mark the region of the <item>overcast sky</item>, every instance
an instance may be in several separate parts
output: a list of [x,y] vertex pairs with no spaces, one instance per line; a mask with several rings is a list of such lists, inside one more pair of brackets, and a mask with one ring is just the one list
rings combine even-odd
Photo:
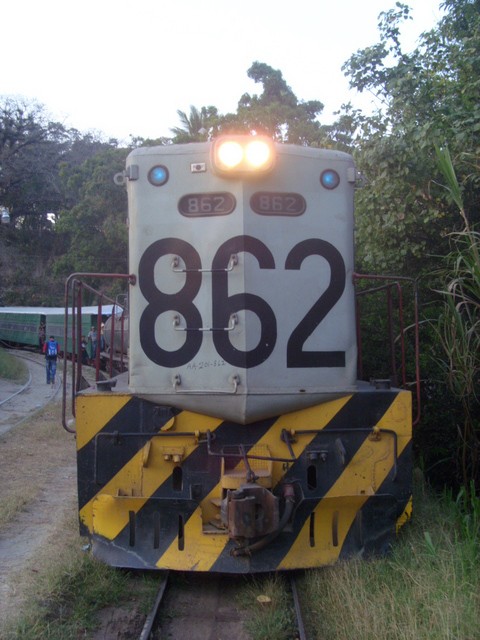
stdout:
[[[154,138],[170,135],[170,128],[178,125],[177,108],[188,112],[191,104],[197,107],[215,105],[221,113],[234,112],[242,93],[260,93],[262,88],[247,77],[247,70],[255,59],[281,70],[287,83],[300,100],[320,100],[326,105],[320,121],[331,122],[334,113],[345,101],[366,109],[368,100],[349,89],[341,67],[353,52],[378,42],[377,18],[380,12],[394,7],[396,0],[244,0],[237,2],[226,0],[85,0],[77,3],[70,0],[24,0],[20,2],[7,1],[2,4],[0,95],[19,96],[40,102],[54,118],[81,131],[95,131],[120,140],[128,140],[130,135]],[[441,16],[438,0],[404,0],[412,9],[412,20],[405,31],[405,42],[410,50],[414,47],[420,33],[435,26]]]

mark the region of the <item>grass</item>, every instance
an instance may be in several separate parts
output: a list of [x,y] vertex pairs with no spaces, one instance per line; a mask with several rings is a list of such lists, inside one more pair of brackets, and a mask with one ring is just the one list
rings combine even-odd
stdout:
[[440,499],[420,491],[416,498],[415,520],[399,539],[391,557],[367,562],[359,560],[307,573],[303,583],[304,594],[309,601],[317,604],[309,610],[310,623],[323,640],[333,640],[353,637],[357,640],[366,640],[375,637],[387,640],[428,640],[432,638],[467,640],[478,638],[478,623],[480,612],[480,548],[478,506],[476,520],[464,510],[464,506],[445,495]]
[[[54,472],[59,460],[66,462],[70,460],[73,465],[75,457],[75,447],[72,436],[66,433],[60,426],[60,408],[56,405],[49,405],[31,419],[0,437],[0,485],[2,489],[0,496],[0,530],[4,527],[24,508],[36,499],[40,490],[44,487],[48,487],[49,478]],[[29,472],[24,473],[26,464]]]
[[[430,494],[425,487],[416,490],[414,520],[403,530],[391,556],[367,561],[358,559],[317,570],[310,570],[297,580],[308,637],[324,640],[370,640],[375,637],[381,640],[474,640],[480,637],[479,625],[480,613],[480,499],[462,494],[455,500],[447,494],[440,497]],[[264,578],[244,588],[240,597],[240,604],[250,610],[249,632],[253,640],[292,640],[296,638],[289,585],[285,577],[276,575]],[[271,597],[270,605],[259,606],[256,597],[261,594]]]
[[33,496],[26,496],[24,490],[20,488],[17,488],[9,492],[7,496],[1,498],[0,503],[0,529],[10,522],[29,502]]
[[241,589],[238,599],[238,603],[241,608],[249,611],[248,621],[245,626],[247,631],[254,640],[289,640],[295,638],[295,619],[291,601],[292,597],[285,576],[275,575],[269,575],[246,583]]
[[[390,557],[368,561],[356,560],[305,573],[297,581],[310,639],[335,640],[354,638],[358,640],[428,640],[435,638],[450,640],[473,640],[480,637],[478,626],[480,615],[480,501],[472,492],[463,492],[455,499],[452,495],[434,496],[421,484],[415,489],[413,521],[403,529]],[[73,499],[63,521],[58,522],[57,533],[27,567],[14,587],[23,595],[13,617],[0,623],[1,640],[32,639],[60,640],[94,637],[105,611],[121,602],[132,603],[132,594],[140,594],[133,606],[144,614],[154,598],[158,577],[124,572],[103,566],[81,550],[82,543],[78,536],[76,506]],[[59,408],[53,405],[20,427],[0,438],[0,503],[4,507],[3,527],[14,521],[16,513],[35,498],[43,483],[48,487],[59,460],[66,462],[75,455],[73,438],[59,427]],[[253,640],[293,640],[296,636],[288,578],[283,575],[270,575],[241,582],[238,606],[248,610],[247,630]],[[267,602],[262,603],[257,596],[267,596]]]
[[110,607],[124,606],[126,623],[122,622],[122,627],[129,638],[127,624],[134,625],[132,637],[138,637],[143,625],[145,615],[153,603],[158,585],[157,580],[151,576],[126,572],[109,567],[97,561],[91,555],[81,551],[77,535],[76,518],[65,528],[71,535],[60,543],[61,550],[56,552],[54,557],[50,553],[42,560],[45,568],[27,590],[26,600],[21,613],[4,626],[2,637],[5,640],[64,640],[91,637],[101,624],[101,613]]
[[19,384],[25,384],[28,379],[28,369],[24,362],[19,359],[15,358],[7,351],[0,347],[0,378],[7,379]]

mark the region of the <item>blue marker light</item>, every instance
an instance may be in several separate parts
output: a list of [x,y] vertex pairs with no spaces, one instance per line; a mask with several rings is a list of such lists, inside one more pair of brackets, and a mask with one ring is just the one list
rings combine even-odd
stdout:
[[323,171],[320,177],[320,181],[323,187],[330,190],[334,189],[340,184],[340,179],[339,175],[336,171],[331,169],[326,169],[328,170]]
[[151,184],[155,186],[161,186],[165,184],[168,180],[169,176],[168,170],[165,166],[161,165],[156,165],[150,169],[148,175],[148,179]]

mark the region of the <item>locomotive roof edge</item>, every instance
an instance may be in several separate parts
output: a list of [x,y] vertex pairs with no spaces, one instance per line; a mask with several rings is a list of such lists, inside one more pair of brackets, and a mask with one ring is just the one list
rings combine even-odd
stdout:
[[[166,155],[173,155],[192,154],[210,149],[212,146],[213,141],[208,142],[197,142],[181,144],[145,146],[133,149],[127,156],[127,162],[130,157],[140,156],[156,155],[163,152]],[[312,147],[274,142],[274,148],[284,154],[294,155],[300,152],[303,157],[307,156],[314,157],[325,157],[354,162],[352,155],[346,152],[330,149]]]
[[[39,315],[65,315],[65,307],[11,307],[0,307],[0,313],[7,313]],[[94,314],[98,313],[98,306],[88,306],[90,307],[82,306],[82,314]],[[102,305],[102,315],[111,315],[115,305]],[[71,310],[69,307],[68,311],[71,315]]]

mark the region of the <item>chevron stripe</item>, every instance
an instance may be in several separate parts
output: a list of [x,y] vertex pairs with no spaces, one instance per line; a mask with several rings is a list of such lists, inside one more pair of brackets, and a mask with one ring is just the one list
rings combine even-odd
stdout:
[[[186,562],[190,566],[195,566],[197,571],[207,571],[211,570],[218,557],[224,550],[229,541],[227,536],[219,536],[213,535],[207,536],[202,533],[202,525],[201,518],[202,508],[197,508],[187,523],[185,530],[185,538],[189,540],[192,548],[195,549],[195,556]],[[300,428],[304,420],[315,420],[318,428],[323,430],[333,417],[349,401],[349,396],[324,405],[324,410],[319,417],[318,407],[308,409],[280,417],[263,436],[255,444],[260,445],[271,445],[279,442],[282,430],[288,428]],[[156,562],[157,567],[165,567],[181,570],[185,563],[185,557],[179,557],[177,545],[175,539],[164,554]],[[311,436],[298,441],[292,445],[295,456],[299,457],[316,435],[312,434]],[[206,503],[221,495],[221,486],[219,482],[203,500],[200,507],[204,507]],[[279,482],[281,477],[279,472],[275,481]]]
[[[408,504],[410,474],[403,470],[402,452],[410,449],[410,393],[395,391],[359,393],[290,414],[244,426],[184,411],[176,414],[171,431],[159,437],[161,426],[151,433],[144,422],[140,434],[139,419],[147,413],[149,403],[135,398],[117,399],[117,412],[110,410],[97,413],[110,418],[105,425],[97,418],[96,399],[91,399],[90,412],[95,414],[95,426],[90,425],[79,449],[80,470],[89,471],[78,483],[84,488],[80,516],[88,530],[93,533],[98,555],[118,566],[143,566],[184,570],[245,572],[318,566],[336,561],[342,552],[358,551],[357,526],[363,512],[368,521],[368,505],[387,499],[382,492],[393,487],[392,501],[396,512]],[[296,462],[273,464],[273,486],[289,482],[302,487],[303,496],[295,512],[292,529],[283,531],[275,542],[250,558],[233,558],[230,552],[237,545],[224,533],[206,533],[203,520],[215,511],[210,502],[221,498],[220,458],[207,454],[206,444],[185,435],[174,437],[172,433],[210,430],[215,436],[212,447],[219,453],[227,446],[243,444],[247,450],[255,446],[267,447],[273,457],[289,458],[288,448],[281,438],[283,428],[296,435],[292,445]],[[318,487],[307,487],[308,452],[322,451],[330,446],[328,465],[318,467]],[[163,460],[164,451],[182,449],[182,461],[177,470],[182,474],[181,486],[172,491],[174,465]],[[338,437],[348,443],[348,457],[344,468],[336,463],[333,447]],[[402,480],[393,484],[389,481],[394,467],[396,441],[397,473],[402,472]],[[369,437],[374,426],[393,433],[381,432],[378,440]],[[97,475],[97,485],[92,480],[94,471]],[[112,444],[117,436],[121,446]],[[151,533],[156,520],[157,533]]]
[[[192,484],[196,483],[197,479],[202,483],[203,489],[202,496],[211,495],[217,486],[217,480],[220,476],[220,457],[212,459],[208,466],[208,474],[206,473],[207,459],[206,445],[200,445],[182,461],[182,468],[184,476],[189,478]],[[240,440],[239,429],[244,441],[253,442],[271,428],[273,420],[266,420],[255,424],[246,426],[223,422],[215,428],[216,445],[219,449],[223,446],[237,444]],[[166,474],[162,475],[161,480],[155,490],[149,494],[149,500],[137,501],[131,508],[140,519],[143,511],[155,508],[155,502],[159,500],[173,500],[170,476],[173,468],[168,465]],[[166,552],[169,547],[178,551],[177,530],[174,526],[164,532],[157,550],[150,549],[145,551],[153,565],[157,564],[159,556]],[[195,523],[198,524],[199,536],[202,530],[199,503],[191,501],[186,501],[182,509],[182,515],[185,521],[185,537],[190,536],[192,531],[196,530]],[[125,529],[115,534],[116,544],[127,544],[129,534],[127,513],[124,520]],[[218,536],[208,536],[208,542],[201,538],[200,546],[211,545],[215,547],[219,546]],[[109,537],[99,523],[95,521],[94,528],[96,533]],[[195,420],[199,417],[211,421],[215,419],[190,414]],[[193,546],[193,538],[188,537],[189,547]],[[178,500],[184,500],[185,496],[178,493]],[[160,477],[156,466],[155,471],[156,478]],[[183,412],[182,417],[188,417],[188,412]],[[178,558],[187,556],[185,552]]]
[[[369,496],[356,518],[346,536],[339,557],[343,558],[352,555],[352,551],[357,553],[360,545],[365,556],[369,556],[372,552],[387,551],[391,545],[400,527],[411,517],[412,444],[410,440],[397,459],[397,473],[394,479],[390,473],[373,496]],[[378,526],[378,521],[383,522],[382,526]]]
[[[370,495],[374,495],[394,467],[393,436],[387,435],[376,441],[365,439],[342,473],[314,509],[314,539],[319,543],[325,565],[336,561],[357,513],[365,503]],[[277,567],[281,569],[304,568],[312,565],[312,555],[318,554],[318,549],[312,545],[311,522],[309,517],[304,523],[295,541]],[[410,406],[411,394],[400,393],[395,399],[394,403],[390,405],[376,426],[384,429],[398,427],[403,431],[406,416],[405,401]],[[401,454],[409,439],[405,437],[397,439],[397,457]],[[372,470],[371,460],[374,456],[379,461]],[[333,541],[332,530],[335,526],[337,533],[337,540]]]
[[[162,429],[169,420],[169,415],[159,420],[156,431],[152,431],[152,418],[154,405],[150,405],[150,414],[147,418],[145,408],[148,404],[138,398],[123,395],[119,397],[107,394],[81,396],[77,400],[77,457],[79,505],[81,510],[98,492],[100,487],[107,485],[128,463],[134,454],[146,446],[151,438]],[[138,434],[137,438],[129,438],[128,446],[116,447],[113,455],[102,455],[102,444],[104,449],[113,438],[118,438],[129,433]],[[143,425],[148,422],[148,431]],[[106,420],[102,425],[102,419]]]
[[89,401],[85,402],[85,397],[91,398],[93,396],[80,396],[76,402],[76,419],[78,424],[81,424],[81,429],[78,430],[76,438],[77,451],[80,451],[86,445],[113,420],[114,416],[118,414],[127,403],[132,402],[131,395],[120,395],[119,396],[98,394],[95,404],[96,409],[94,413],[89,411],[90,404]]
[[[92,531],[93,525],[94,506],[97,519],[97,527],[106,538],[113,540],[127,526],[129,509],[123,509],[116,512],[115,508],[109,509],[112,513],[105,519],[100,516],[102,506],[106,508],[110,497],[128,494],[141,496],[141,501],[137,498],[134,502],[135,506],[133,510],[137,512],[148,500],[166,481],[171,475],[173,467],[165,463],[157,465],[154,473],[150,473],[144,463],[151,455],[151,449],[155,434],[153,432],[147,439],[143,437],[137,441],[143,444],[133,455],[131,446],[125,447],[125,451],[120,451],[115,461],[120,467],[119,458],[126,456],[127,460],[101,487],[90,484],[89,498],[80,509],[80,520]],[[179,423],[179,430],[190,431],[192,423],[201,430],[206,430],[206,426],[213,432],[221,425],[221,420],[184,412],[176,417]],[[177,448],[179,440],[174,437],[162,436],[161,441],[161,447]],[[107,429],[112,429],[112,421],[102,429],[102,433],[107,434]],[[196,445],[191,437],[191,454],[194,453]],[[92,451],[88,451],[91,466],[95,466],[92,460]],[[181,427],[184,422],[191,426],[188,430]],[[118,413],[115,417],[115,423],[122,421]],[[132,429],[132,425],[127,425],[127,429]],[[160,427],[156,434],[162,432]]]
[[[376,425],[384,427],[388,416],[395,416],[395,422],[405,413],[400,407],[394,408],[399,396],[406,396],[410,402],[410,395],[392,391],[379,394],[359,393],[347,397],[328,422],[310,443],[312,449],[322,449],[326,434],[336,430],[349,429],[351,461],[343,473],[350,467],[357,451],[364,445],[366,434],[361,432],[355,433],[355,429],[371,429]],[[326,477],[322,495],[305,499],[296,511],[292,533],[283,533],[284,544],[271,545],[250,559],[249,571],[261,571],[268,570],[264,565],[275,568],[281,568],[286,549],[295,543],[295,539],[303,540],[306,532],[310,533],[310,515],[317,507],[321,500],[326,498],[340,478],[336,477]],[[313,408],[314,413],[303,419],[300,412],[300,425],[297,429],[317,429],[318,416],[321,415],[327,405],[319,405]],[[231,563],[230,555],[235,546],[234,542],[229,542],[222,555],[211,569],[213,571],[227,571]],[[302,468],[305,464],[305,460],[298,460],[285,474],[281,480],[294,482],[298,477],[304,477],[306,472]],[[308,556],[311,562],[315,559],[314,563],[307,566],[316,566],[327,563],[318,561],[319,549],[315,551],[310,547],[310,534],[306,539],[308,543]],[[315,526],[324,521],[324,513],[314,517]],[[340,498],[336,498],[337,502],[337,509],[340,508]],[[288,421],[291,413],[281,418]],[[357,507],[353,505],[348,508],[355,511]],[[331,523],[328,537],[331,539]],[[315,540],[322,539],[316,534]],[[303,566],[299,560],[298,566]]]

